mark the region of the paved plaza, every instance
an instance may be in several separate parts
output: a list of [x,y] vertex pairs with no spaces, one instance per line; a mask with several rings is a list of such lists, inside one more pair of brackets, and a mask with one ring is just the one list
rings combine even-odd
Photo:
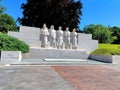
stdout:
[[72,86],[71,84],[70,84],[65,80],[55,71],[51,67],[45,66],[47,67],[41,66],[26,66],[28,67],[24,66],[1,66],[0,69],[0,90],[75,90]]
[[113,71],[112,67],[108,66],[110,67],[102,66],[67,66],[69,67],[64,66],[60,67],[61,66],[54,66],[53,68],[66,80],[77,90],[120,90],[120,67],[118,71],[118,66],[115,71],[115,66]]
[[32,59],[27,65],[24,60],[24,65],[21,61],[21,64],[12,65],[6,64],[7,65],[1,64],[0,65],[0,90],[120,90],[120,66],[118,65],[101,63],[99,62],[94,62],[94,61],[90,63],[90,61],[88,61],[76,64],[75,62],[71,62],[71,64],[67,62],[67,64],[62,62],[59,62],[59,64],[54,62],[53,63],[53,65],[50,65],[52,62],[45,63],[39,64],[41,63],[35,64],[30,64],[32,63]]

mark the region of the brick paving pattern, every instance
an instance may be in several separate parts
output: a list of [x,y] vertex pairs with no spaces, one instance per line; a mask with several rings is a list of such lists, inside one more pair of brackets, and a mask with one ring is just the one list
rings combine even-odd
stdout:
[[51,68],[54,68],[56,72],[57,72],[66,80],[75,88],[77,89],[75,90],[120,90],[120,71],[118,71],[104,67],[105,66],[54,66]]

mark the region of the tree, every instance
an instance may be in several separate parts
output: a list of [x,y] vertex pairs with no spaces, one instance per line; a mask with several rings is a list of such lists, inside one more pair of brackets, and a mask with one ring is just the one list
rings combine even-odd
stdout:
[[1,14],[7,9],[5,7],[1,5],[2,0],[0,0],[0,14]]
[[113,33],[112,32],[112,36],[116,36],[117,37],[116,41],[115,39],[113,43],[116,44],[120,44],[120,28],[115,26],[111,27],[110,29]]
[[14,20],[10,15],[2,13],[4,12],[6,8],[5,7],[1,5],[1,1],[3,0],[0,0],[0,32],[8,33],[7,32],[9,31],[7,30],[12,31],[18,31],[17,28],[16,22]]
[[0,17],[0,32],[4,32],[7,33],[9,31],[17,31],[17,27],[16,23],[12,17],[7,14],[1,14]]
[[91,24],[89,25],[84,27],[84,32],[87,33],[92,34],[93,39],[97,39],[99,42],[100,43],[111,43],[117,38],[114,36],[112,36],[112,32],[110,31],[108,27],[98,24],[98,25]]
[[27,0],[27,3],[26,4],[22,4],[23,13],[23,17],[18,19],[20,23],[20,24],[28,26],[41,27],[42,27],[45,22],[49,28],[52,25],[54,25],[56,30],[60,26],[62,26],[65,31],[66,26],[67,27],[69,27],[71,31],[74,28],[78,28],[78,24],[80,23],[80,15],[82,15],[82,10],[81,12],[82,6],[82,4],[80,0],[75,1],[73,0]]

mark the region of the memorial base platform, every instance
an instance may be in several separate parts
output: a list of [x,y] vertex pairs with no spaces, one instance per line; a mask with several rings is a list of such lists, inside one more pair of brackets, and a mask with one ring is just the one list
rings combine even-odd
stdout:
[[30,48],[30,49],[29,53],[23,54],[23,58],[34,58],[49,59],[87,59],[89,57],[89,53],[88,55],[87,51],[83,50],[79,50],[69,49],[71,50],[63,49],[58,50],[60,49],[52,49],[54,48],[50,49],[46,48],[47,49],[43,48],[37,48],[34,47]]

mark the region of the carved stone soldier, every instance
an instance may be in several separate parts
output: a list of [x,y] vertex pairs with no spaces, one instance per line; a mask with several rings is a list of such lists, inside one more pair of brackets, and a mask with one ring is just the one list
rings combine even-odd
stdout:
[[53,25],[52,24],[49,30],[49,36],[50,46],[52,46],[54,48],[56,45],[56,32]]
[[57,43],[58,49],[61,49],[63,45],[63,34],[62,27],[60,25],[59,28],[57,32]]
[[45,47],[44,48],[48,47],[48,37],[49,33],[48,30],[46,26],[46,24],[44,24],[42,29],[41,30],[41,47]]
[[72,47],[73,49],[77,49],[78,44],[77,43],[77,34],[76,29],[73,29],[73,30],[71,34],[71,39]]
[[65,32],[64,30],[64,38],[65,48],[68,49],[70,48],[70,32],[68,27],[67,27]]

